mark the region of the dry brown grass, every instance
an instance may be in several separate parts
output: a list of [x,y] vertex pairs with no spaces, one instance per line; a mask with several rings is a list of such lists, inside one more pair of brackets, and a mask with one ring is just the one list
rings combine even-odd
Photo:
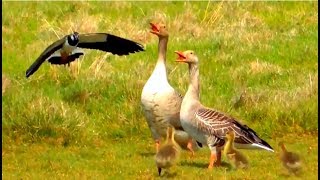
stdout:
[[250,68],[250,72],[253,76],[254,75],[262,73],[274,73],[281,74],[283,70],[280,66],[266,62],[260,61],[258,59],[255,61],[253,61],[249,63]]
[[223,13],[222,15],[221,10],[225,2],[223,1],[217,4],[215,10],[211,11],[210,13],[209,8],[211,5],[212,7],[211,2],[212,1],[208,1],[204,16],[202,20],[201,21],[201,25],[210,26],[212,27],[216,22],[220,22],[218,21],[223,17]]
[[10,86],[11,85],[11,81],[10,80],[6,75],[2,74],[2,96]]
[[316,96],[318,93],[318,77],[316,72],[315,74],[311,74],[307,75],[304,79],[301,79],[299,83],[300,85],[295,88],[290,90],[286,89],[285,90],[281,89],[272,89],[268,88],[263,90],[259,89],[259,91],[250,88],[246,88],[244,94],[242,94],[242,100],[247,106],[252,107],[260,107],[261,105],[268,106],[272,106],[274,105],[279,106],[279,105],[285,108],[289,108],[294,107],[302,101],[309,99],[313,96]]
[[[65,119],[71,119],[76,121],[77,123],[76,127],[83,127],[86,123],[86,118],[81,111],[78,110],[71,107],[67,104],[62,101],[54,100],[46,96],[39,95],[38,98],[32,100],[29,104],[29,111],[34,113],[32,114],[41,114],[45,116],[51,117],[49,118],[54,118],[54,115],[59,116]],[[67,128],[68,122],[65,122],[65,124],[60,127],[64,128]],[[50,121],[49,119],[46,120]]]
[[[267,62],[263,60],[257,59],[245,64],[244,64],[229,70],[229,74],[234,78],[232,79],[237,79],[241,80],[243,76],[254,76],[266,74],[276,74],[281,75],[288,70],[284,70],[281,66],[268,62]],[[227,55],[226,53],[226,57],[222,57],[222,59],[229,59],[233,58],[232,55]]]
[[[185,12],[181,14],[176,16],[172,23],[171,27],[172,27],[170,31],[172,31],[178,36],[177,40],[178,42],[180,38],[187,37],[191,37],[198,38],[202,36],[203,38],[204,33],[207,32],[205,26],[199,26],[200,24],[198,18],[191,8],[186,8]],[[178,35],[179,33],[179,37]]]

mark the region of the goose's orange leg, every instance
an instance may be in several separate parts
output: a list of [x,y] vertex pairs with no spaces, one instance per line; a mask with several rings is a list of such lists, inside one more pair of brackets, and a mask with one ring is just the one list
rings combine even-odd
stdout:
[[191,153],[191,157],[195,156],[194,155],[194,152],[192,146],[192,139],[189,139],[188,141],[187,148],[189,149]]
[[156,141],[155,139],[156,152],[157,153],[158,153],[160,146],[160,140],[158,138]]
[[215,153],[211,152],[210,160],[209,164],[208,169],[212,169],[213,167],[214,162],[217,160],[217,155]]
[[215,162],[215,166],[220,166],[221,164],[221,154],[222,156],[221,150],[218,150],[216,164]]
[[220,166],[221,164],[221,149],[219,148],[217,149],[216,147],[212,147],[214,148],[211,148],[211,153],[210,160],[208,168],[211,169],[214,167],[212,166]]

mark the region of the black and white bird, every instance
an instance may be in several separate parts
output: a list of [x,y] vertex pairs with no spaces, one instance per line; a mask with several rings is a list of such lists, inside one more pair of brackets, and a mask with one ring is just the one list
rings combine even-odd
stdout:
[[30,66],[26,72],[26,76],[27,78],[37,71],[38,69],[45,60],[48,60],[49,63],[57,65],[66,65],[75,60],[85,53],[80,48],[94,49],[112,53],[120,56],[141,51],[144,51],[143,45],[136,42],[113,35],[106,33],[96,33],[80,34],[77,32],[72,33],[74,34],[67,35],[53,43],[43,51],[33,64]]

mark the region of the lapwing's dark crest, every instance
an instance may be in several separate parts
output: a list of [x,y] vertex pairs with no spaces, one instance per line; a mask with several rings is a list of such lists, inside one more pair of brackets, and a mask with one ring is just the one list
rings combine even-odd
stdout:
[[27,78],[37,71],[41,64],[47,60],[49,63],[57,65],[66,65],[75,60],[85,53],[80,48],[94,49],[112,53],[113,54],[121,56],[124,55],[129,55],[129,53],[133,53],[137,52],[144,51],[143,45],[133,41],[113,35],[106,33],[97,33],[81,34],[74,32],[73,34],[67,35],[60,39],[55,42],[45,49],[36,60],[28,69],[26,72],[26,76]]

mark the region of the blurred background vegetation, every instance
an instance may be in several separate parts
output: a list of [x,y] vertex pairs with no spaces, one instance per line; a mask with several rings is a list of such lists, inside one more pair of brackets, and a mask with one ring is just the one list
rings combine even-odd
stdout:
[[[167,24],[170,34],[167,58],[167,68],[169,83],[183,94],[187,91],[188,79],[187,66],[176,64],[174,51],[192,49],[198,54],[200,60],[201,92],[201,101],[206,105],[226,112],[252,128],[276,149],[278,140],[283,140],[305,157],[306,177],[317,179],[318,101],[318,2],[7,2],[2,4],[2,146],[3,174],[4,179],[29,178],[48,178],[59,179],[71,177],[88,178],[133,178],[152,179],[157,176],[153,157],[154,151],[152,139],[140,106],[140,95],[144,84],[152,72],[157,56],[157,38],[149,32],[149,22],[163,22]],[[25,71],[48,45],[72,31],[81,33],[106,32],[136,41],[145,45],[146,51],[124,57],[114,56],[103,52],[87,50],[85,55],[69,67],[55,66],[44,63],[36,73],[28,79],[25,78]],[[267,152],[251,151],[252,167],[249,171],[226,171],[224,167],[208,172],[205,168],[210,155],[206,147],[197,153],[192,160],[184,153],[180,166],[176,168],[178,178],[221,177],[234,179],[241,178],[254,179],[261,178],[276,179],[281,178],[281,165],[273,163],[276,156]]]

